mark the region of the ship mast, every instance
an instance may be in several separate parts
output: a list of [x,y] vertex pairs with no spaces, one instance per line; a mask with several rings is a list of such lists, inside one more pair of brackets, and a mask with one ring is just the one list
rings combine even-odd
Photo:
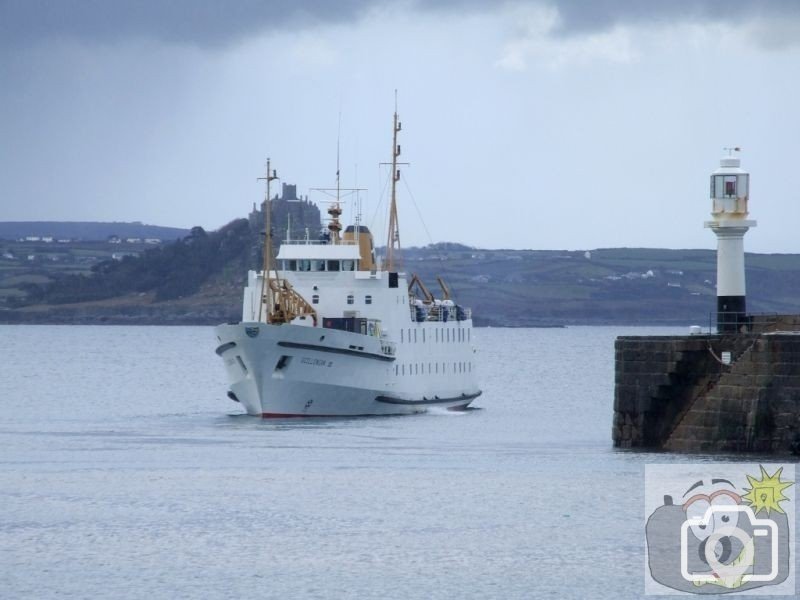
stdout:
[[[266,289],[272,267],[272,242],[271,219],[271,203],[270,184],[272,180],[278,179],[275,169],[270,170],[270,160],[268,157],[266,167],[266,176],[256,179],[266,181],[265,199],[264,203],[265,223],[265,233],[262,272],[261,301],[259,304],[259,312],[258,321],[262,321],[262,310],[265,303],[271,303],[270,296]],[[268,309],[265,322],[269,322],[269,314],[270,310]],[[276,270],[276,280],[278,275]]]
[[400,147],[397,143],[397,135],[401,128],[401,124],[398,119],[396,101],[395,97],[395,110],[393,120],[393,138],[391,172],[392,177],[391,198],[386,256],[385,271],[397,271],[400,261],[400,248],[399,227],[397,214],[396,195],[396,185],[400,177],[400,173],[397,160],[400,155]]
[[343,211],[341,207],[341,192],[356,193],[361,191],[365,191],[366,188],[342,188],[340,178],[340,148],[339,139],[337,136],[336,182],[336,188],[310,188],[311,191],[318,191],[335,198],[333,201],[329,201],[331,205],[327,211],[331,218],[327,228],[330,235],[330,243],[335,245],[342,243],[342,235],[341,237],[342,225],[340,219]]
[[330,206],[327,212],[332,217],[328,227],[330,234],[330,240],[332,244],[338,244],[340,241],[340,234],[342,227],[339,218],[342,214],[342,210],[340,204],[341,189],[340,184],[340,136],[337,136],[337,153],[336,176],[336,199],[334,204]]

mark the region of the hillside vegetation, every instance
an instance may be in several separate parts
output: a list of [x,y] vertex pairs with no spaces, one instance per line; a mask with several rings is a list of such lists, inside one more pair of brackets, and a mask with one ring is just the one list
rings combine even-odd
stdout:
[[[712,250],[677,250],[634,248],[603,249],[590,251],[480,250],[451,242],[403,250],[405,272],[419,274],[432,290],[437,291],[436,275],[444,277],[460,305],[471,306],[476,324],[499,326],[540,326],[584,324],[709,324],[715,307],[716,253]],[[258,266],[260,235],[244,220],[237,220],[211,234],[197,228],[175,243],[144,250],[140,256],[102,262],[81,273],[67,271],[36,281],[37,271],[26,271],[29,281],[17,284],[20,292],[8,297],[6,310],[0,310],[0,320],[7,322],[61,322],[214,323],[238,318],[246,270]],[[747,254],[748,307],[751,312],[774,313],[800,313],[800,255],[769,255]]]
[[22,287],[28,294],[23,298],[16,297],[12,304],[18,306],[35,304],[44,305],[57,305],[94,302],[134,294],[146,296],[156,303],[188,297],[198,293],[205,283],[224,272],[238,275],[241,281],[250,265],[256,240],[246,220],[239,219],[212,233],[207,233],[200,227],[193,228],[188,235],[173,243],[148,249],[137,256],[127,255],[118,260],[106,260],[91,267],[91,274],[65,274],[46,284],[28,283]]

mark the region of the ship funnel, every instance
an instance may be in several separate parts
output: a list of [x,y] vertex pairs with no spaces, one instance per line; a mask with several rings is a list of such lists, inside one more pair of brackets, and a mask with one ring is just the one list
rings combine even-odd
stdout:
[[358,236],[357,238],[359,250],[360,263],[359,270],[364,271],[371,271],[376,269],[373,237],[367,226],[360,225],[356,226],[351,225],[346,228],[342,238],[344,242],[356,242],[356,231],[355,227],[358,227]]

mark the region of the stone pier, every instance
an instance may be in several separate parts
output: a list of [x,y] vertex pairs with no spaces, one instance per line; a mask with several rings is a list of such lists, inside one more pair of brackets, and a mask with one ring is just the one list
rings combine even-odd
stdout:
[[718,335],[619,337],[615,343],[616,365],[613,439],[615,447],[686,452],[745,452],[787,454],[800,454],[800,333],[796,318],[786,317],[778,323],[774,317],[767,323],[754,319],[749,333]]

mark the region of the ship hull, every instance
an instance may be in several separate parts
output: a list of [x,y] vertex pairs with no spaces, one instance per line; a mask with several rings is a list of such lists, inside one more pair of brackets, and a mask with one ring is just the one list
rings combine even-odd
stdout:
[[297,325],[271,325],[255,322],[219,325],[214,329],[219,342],[217,353],[224,361],[230,387],[229,396],[241,403],[248,414],[270,418],[299,417],[326,417],[415,414],[436,407],[455,410],[466,408],[480,393],[473,381],[451,378],[433,381],[422,378],[403,378],[396,376],[395,357],[387,351],[375,337],[345,331]]

